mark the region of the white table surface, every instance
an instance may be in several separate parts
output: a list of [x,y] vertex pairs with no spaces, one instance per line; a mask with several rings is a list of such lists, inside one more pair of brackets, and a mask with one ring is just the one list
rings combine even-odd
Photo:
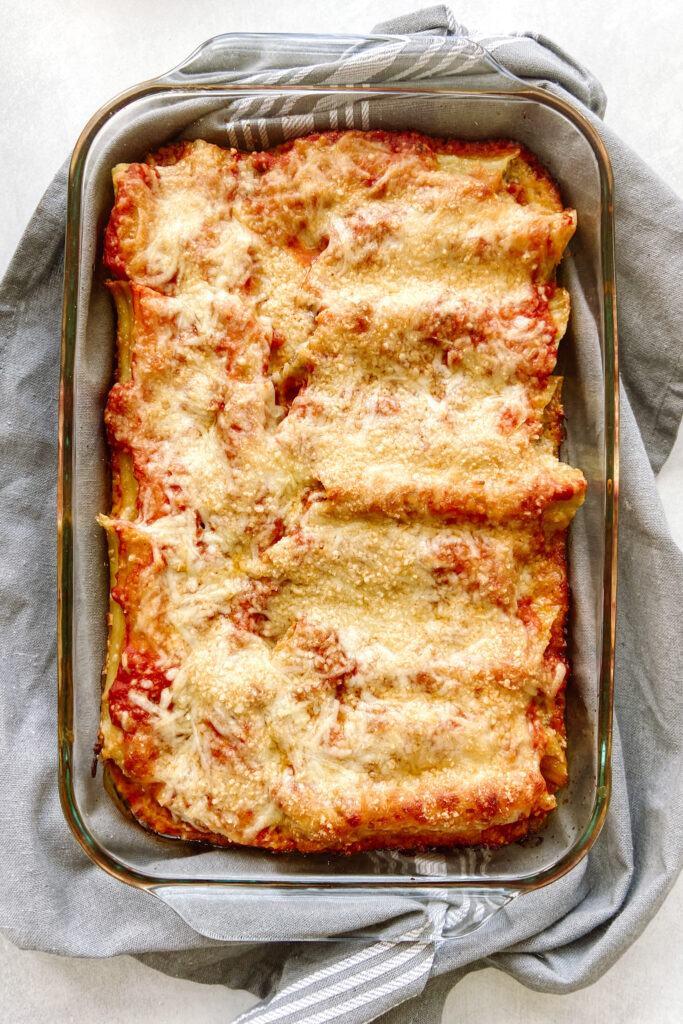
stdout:
[[[118,92],[175,65],[208,37],[225,31],[364,32],[376,22],[414,9],[410,0],[312,2],[308,0],[239,0],[26,0],[12,3],[0,0],[0,80],[2,143],[0,147],[0,269],[2,273],[36,203],[92,113]],[[606,120],[683,197],[683,13],[679,0],[665,0],[645,6],[638,0],[601,4],[591,0],[521,0],[503,5],[495,0],[462,0],[453,7],[456,18],[470,28],[492,33],[530,30],[547,35],[597,74],[610,97]],[[0,936],[0,1019],[19,1024],[94,1022],[98,1024],[145,1024],[158,1021],[227,1024],[256,1000],[247,993],[169,979],[123,955],[106,961],[72,959],[16,949]],[[602,979],[586,990],[562,996],[535,994],[491,967],[469,975],[448,997],[443,1024],[485,1024],[498,1019],[515,1024],[639,1022],[643,1024],[680,1024],[682,1018],[683,881],[679,880],[659,913],[625,955]],[[683,548],[683,440],[681,436],[659,479],[660,491],[676,540]]]

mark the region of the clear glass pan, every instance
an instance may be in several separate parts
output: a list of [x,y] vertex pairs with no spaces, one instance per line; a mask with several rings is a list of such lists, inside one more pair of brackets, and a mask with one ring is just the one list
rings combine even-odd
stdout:
[[[506,73],[477,44],[463,42],[457,85],[399,81],[424,52],[425,41],[392,37],[228,36],[213,38],[168,76],[135,87],[95,115],[82,134],[72,157],[69,188],[61,380],[59,495],[59,708],[60,792],[69,827],[90,857],[107,873],[161,897],[200,932],[223,939],[278,939],[283,912],[288,914],[287,938],[327,938],[335,931],[318,925],[320,900],[341,902],[352,911],[353,936],[399,935],[414,918],[426,934],[458,936],[480,925],[492,911],[517,895],[550,883],[577,864],[597,837],[608,803],[616,581],[617,433],[618,409],[611,172],[609,160],[595,128],[573,107],[548,92],[529,87]],[[218,850],[152,836],[122,815],[90,770],[98,731],[101,671],[105,656],[108,573],[105,538],[94,517],[109,504],[108,460],[102,415],[112,376],[115,328],[113,311],[100,274],[102,232],[113,202],[110,169],[117,162],[135,160],[175,137],[203,137],[220,144],[256,147],[266,124],[271,144],[324,127],[383,127],[465,139],[514,138],[534,151],[559,184],[566,204],[578,210],[579,228],[560,270],[573,298],[570,328],[559,351],[568,431],[564,452],[588,479],[588,496],[571,529],[569,558],[571,591],[570,654],[573,666],[567,716],[571,782],[540,836],[497,850],[450,850],[416,855],[381,852],[353,856],[285,855],[240,848]],[[301,62],[322,65],[352,53],[361,69],[342,84],[308,87],[292,83],[288,68]],[[376,86],[363,82],[362,58],[369,48],[402,43],[396,81]],[[262,73],[279,68],[280,84],[265,86]],[[452,907],[445,918],[431,912],[440,900]],[[258,900],[258,922],[250,924],[253,900]],[[272,934],[264,934],[263,916],[273,921]],[[285,120],[267,120],[274,107]]]

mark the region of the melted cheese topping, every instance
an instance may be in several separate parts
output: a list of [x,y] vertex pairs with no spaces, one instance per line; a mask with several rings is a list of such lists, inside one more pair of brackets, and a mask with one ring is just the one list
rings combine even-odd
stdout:
[[169,147],[144,163],[115,168],[116,199],[104,246],[118,312],[118,373],[106,409],[114,481],[112,515],[99,517],[109,536],[112,578],[111,626],[101,727],[102,755],[139,820],[170,835],[306,851],[511,841],[554,807],[553,789],[565,781],[564,728],[566,581],[564,530],[584,495],[584,476],[558,460],[561,414],[558,379],[550,377],[568,317],[569,296],[553,282],[554,269],[576,223],[542,168],[515,144],[441,142],[410,134],[344,132],[300,139],[270,153],[242,154],[200,142]]

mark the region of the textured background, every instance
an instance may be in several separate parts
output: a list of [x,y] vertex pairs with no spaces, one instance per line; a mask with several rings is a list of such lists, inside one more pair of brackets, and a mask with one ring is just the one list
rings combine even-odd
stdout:
[[[248,4],[217,0],[39,0],[10,5],[4,0],[0,38],[0,79],[2,142],[0,149],[0,274],[3,270],[37,201],[90,116],[117,92],[170,68],[211,35],[232,31],[364,32],[377,22],[414,9],[410,0],[378,0],[372,5],[353,0],[332,2],[249,0]],[[463,0],[453,5],[454,16],[471,29],[494,33],[529,30],[546,34],[594,72],[605,86],[609,100],[606,121],[683,197],[683,22],[679,0],[663,0],[643,15],[641,4],[628,0],[606,6],[583,0],[560,5],[542,0],[500,5],[499,0]],[[255,1001],[249,994],[170,980],[124,956],[107,961],[71,960],[16,949],[0,938],[0,1019],[29,1024],[49,1019],[54,1024],[91,1020],[103,1024],[133,1024],[158,1021],[227,1024]],[[590,989],[564,996],[534,994],[492,968],[470,974],[447,999],[443,1024],[486,1024],[495,1019],[532,1024],[637,1020],[644,1024],[679,1024],[683,979],[671,966],[683,948],[683,882],[679,882],[658,915],[619,963]],[[659,477],[660,492],[679,545],[683,543],[683,437]]]

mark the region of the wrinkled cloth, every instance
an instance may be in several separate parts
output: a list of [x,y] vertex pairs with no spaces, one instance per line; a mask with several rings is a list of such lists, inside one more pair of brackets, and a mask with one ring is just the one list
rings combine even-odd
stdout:
[[[612,798],[603,831],[586,858],[558,882],[512,901],[474,933],[453,941],[293,943],[244,944],[219,942],[198,934],[163,903],[107,876],[79,849],[62,816],[57,791],[56,695],[56,574],[55,519],[61,311],[67,168],[58,173],[32,218],[0,289],[0,498],[3,528],[0,534],[0,741],[3,753],[0,808],[3,873],[0,882],[0,928],[15,945],[69,955],[98,957],[130,952],[157,969],[183,977],[248,989],[265,1001],[239,1017],[241,1024],[293,1024],[438,1023],[448,991],[469,968],[496,965],[528,986],[548,992],[564,992],[595,982],[636,938],[659,907],[681,868],[681,760],[683,704],[680,616],[683,593],[683,556],[670,537],[654,481],[671,448],[683,411],[683,312],[677,295],[683,282],[683,204],[602,122],[606,99],[595,78],[545,37],[524,35],[479,40],[515,75],[540,84],[576,104],[596,125],[609,151],[614,171],[621,398],[620,559]],[[445,7],[435,7],[377,27],[374,32],[419,34],[434,42],[432,57],[421,62],[419,77],[448,79],[448,49],[465,32]],[[374,83],[393,72],[378,63]]]

